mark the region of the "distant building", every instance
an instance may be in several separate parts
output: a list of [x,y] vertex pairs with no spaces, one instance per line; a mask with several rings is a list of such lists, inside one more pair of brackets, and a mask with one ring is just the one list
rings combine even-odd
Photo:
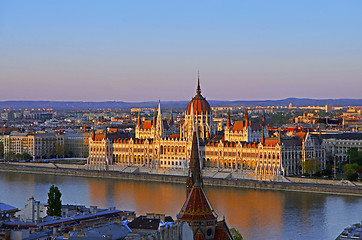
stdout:
[[14,120],[15,118],[14,112],[10,111],[5,111],[7,112],[2,112],[0,115],[1,120],[8,121]]
[[32,134],[13,132],[8,135],[4,135],[4,153],[6,154],[10,153],[17,154],[29,153],[34,159],[45,159],[49,158],[56,157],[56,146],[58,142],[63,142],[62,138],[54,133],[38,133]]
[[346,162],[349,160],[348,157],[348,150],[352,148],[356,148],[359,150],[358,151],[362,152],[362,133],[342,133],[338,134],[325,134],[321,135],[325,144],[327,153],[330,156],[335,156],[337,161]]
[[333,106],[331,105],[325,105],[325,112],[327,113],[332,112],[333,108]]
[[69,157],[81,158],[85,158],[88,157],[89,151],[89,139],[90,133],[67,133],[61,136],[64,140],[64,148],[65,154],[69,154]]

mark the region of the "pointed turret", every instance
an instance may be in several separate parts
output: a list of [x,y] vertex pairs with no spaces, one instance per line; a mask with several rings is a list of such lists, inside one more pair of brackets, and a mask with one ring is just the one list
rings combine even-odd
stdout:
[[188,196],[190,192],[193,185],[198,181],[201,186],[203,186],[203,181],[201,175],[200,161],[199,156],[198,143],[197,134],[195,130],[193,133],[192,145],[189,166],[189,170],[186,185],[187,183],[186,190],[186,196]]
[[171,107],[170,116],[170,125],[172,125],[174,123],[173,116],[172,108]]
[[281,132],[282,131],[278,130],[278,143],[281,144]]
[[140,110],[138,113],[137,126],[140,126]]
[[262,126],[265,127],[266,126],[265,119],[265,109],[263,108],[262,122]]
[[245,108],[245,112],[244,119],[246,128],[247,127],[249,126],[248,115],[248,108]]
[[156,125],[156,121],[157,111],[155,107],[153,114],[153,118],[152,125],[155,126]]
[[189,174],[187,180],[187,193],[186,200],[177,217],[178,221],[180,222],[184,221],[188,223],[193,232],[195,239],[215,239],[217,222],[217,215],[213,209],[203,189],[202,179],[201,175],[199,155],[198,149],[197,136],[196,132],[194,132],[191,152],[191,156],[189,170]]
[[230,128],[231,124],[230,119],[230,112],[228,108],[227,115],[227,120],[226,127],[229,128]]
[[342,125],[343,130],[345,127],[345,118],[343,116]]
[[91,135],[92,140],[96,139],[95,138],[95,131],[93,127]]
[[262,127],[261,135],[261,139],[260,141],[264,146],[265,142],[264,129]]
[[157,116],[160,117],[161,117],[161,112],[160,101],[159,99],[158,107]]
[[156,133],[156,139],[158,139],[158,140],[163,137],[163,126],[161,110],[160,103],[160,99],[159,101],[157,114]]
[[104,134],[104,139],[107,139],[107,133],[108,135],[107,127],[105,127]]

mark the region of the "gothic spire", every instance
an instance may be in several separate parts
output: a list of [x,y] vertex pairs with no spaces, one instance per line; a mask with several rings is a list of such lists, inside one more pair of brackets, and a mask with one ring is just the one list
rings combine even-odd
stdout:
[[156,120],[157,112],[156,108],[154,108],[153,118],[152,125],[155,126],[156,124]]
[[264,129],[263,127],[261,133],[261,138],[260,142],[264,145],[265,142]]
[[173,124],[173,114],[172,109],[171,107],[170,116],[170,124]]
[[195,130],[193,133],[192,145],[189,166],[189,170],[187,179],[186,184],[187,184],[186,189],[186,196],[188,196],[191,190],[193,185],[197,182],[201,185],[202,188],[203,184],[203,180],[202,182],[200,163],[198,145],[197,134]]
[[227,121],[226,126],[228,129],[231,125],[230,120],[230,112],[228,108],[227,113]]
[[201,95],[200,81],[199,78],[199,71],[198,74],[198,79],[197,90],[196,91],[197,95]]
[[281,143],[281,130],[278,130],[278,141],[280,145]]
[[140,110],[138,113],[137,126],[140,126]]

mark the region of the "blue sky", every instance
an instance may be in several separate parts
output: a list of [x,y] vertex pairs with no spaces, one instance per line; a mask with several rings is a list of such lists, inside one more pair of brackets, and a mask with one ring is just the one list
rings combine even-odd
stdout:
[[240,1],[151,1],[119,0],[115,1],[67,0],[20,0],[8,1],[0,0],[0,100],[79,100],[86,101],[119,100],[123,101],[166,100],[188,100],[195,94],[197,73],[199,69],[202,91],[206,99],[231,100],[278,99],[289,97],[334,98],[362,98],[362,0],[342,1],[327,0],[313,1],[272,1],[268,0]]

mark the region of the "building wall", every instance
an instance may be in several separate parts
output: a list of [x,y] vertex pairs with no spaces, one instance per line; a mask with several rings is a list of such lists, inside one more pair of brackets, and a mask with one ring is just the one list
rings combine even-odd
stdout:
[[26,206],[21,210],[14,215],[17,217],[19,217],[20,221],[29,222],[33,222],[40,219],[45,217],[46,215],[47,217],[47,209],[46,205],[43,204],[38,201],[34,201],[36,200],[32,197],[30,198],[29,198]]
[[348,155],[347,153],[349,149],[354,147],[358,149],[358,151],[362,151],[362,139],[346,139],[330,138],[328,139],[324,139],[326,151],[330,156],[336,156],[336,160],[343,161],[348,161]]
[[74,134],[65,134],[63,135],[65,151],[69,153],[74,157],[81,158],[88,157],[89,151],[89,133],[80,133]]
[[12,134],[4,136],[4,153],[6,154],[10,153],[19,154],[27,153],[31,155],[35,159],[45,159],[57,156],[56,155],[56,146],[57,142],[61,141],[61,138],[55,134],[50,133],[28,134],[18,133],[14,133],[16,134]]

